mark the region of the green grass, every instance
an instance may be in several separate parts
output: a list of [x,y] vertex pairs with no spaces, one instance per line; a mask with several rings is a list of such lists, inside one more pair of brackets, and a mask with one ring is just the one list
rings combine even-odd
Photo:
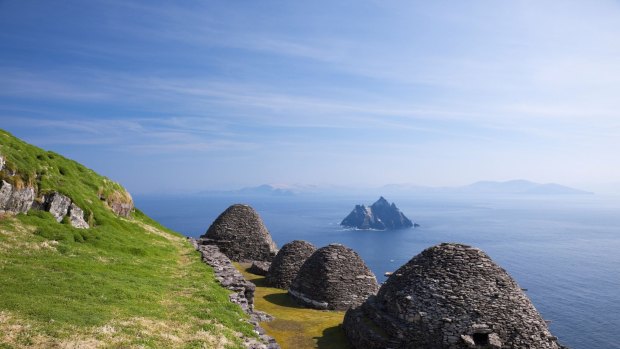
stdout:
[[17,186],[34,185],[40,193],[58,191],[68,196],[88,213],[92,212],[95,225],[89,229],[76,229],[66,222],[57,223],[50,213],[32,210],[27,214],[0,216],[0,348],[51,348],[56,347],[111,348],[242,348],[238,334],[254,335],[241,309],[228,301],[229,292],[216,283],[212,269],[200,261],[199,255],[183,237],[161,226],[137,210],[128,218],[117,217],[109,208],[106,202],[111,196],[116,200],[125,200],[129,197],[121,186],[62,156],[29,145],[0,130],[0,154],[6,158],[8,168],[0,172],[1,177]]
[[289,297],[286,290],[268,287],[264,277],[252,274],[247,271],[249,265],[236,263],[236,267],[241,271],[245,278],[256,285],[255,298],[255,309],[274,315],[275,321],[261,323],[261,325],[269,335],[276,339],[283,349],[310,349],[314,348],[325,349],[350,349],[349,345],[341,325],[345,312],[341,311],[324,311],[306,308],[298,305]]

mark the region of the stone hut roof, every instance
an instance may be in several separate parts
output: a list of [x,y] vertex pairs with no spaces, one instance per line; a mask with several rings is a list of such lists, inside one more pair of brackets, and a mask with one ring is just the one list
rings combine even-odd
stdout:
[[331,244],[314,252],[304,263],[289,288],[289,294],[300,303],[310,307],[320,309],[343,310],[360,305],[367,297],[376,293],[378,289],[376,278],[357,253],[351,249],[339,244]]
[[227,208],[223,213],[219,215],[199,241],[199,243],[217,245],[222,253],[234,261],[271,261],[277,252],[277,248],[262,220],[256,211],[248,205],[236,204]]
[[516,282],[481,250],[460,244],[441,244],[425,250],[399,269],[383,284],[376,297],[370,297],[362,306],[347,312],[343,325],[348,337],[355,348],[373,349],[386,348],[430,348],[526,348],[549,349],[562,348],[551,334],[545,322]]
[[278,252],[270,266],[266,280],[269,285],[277,288],[288,289],[292,281],[297,275],[299,270],[305,261],[316,251],[316,247],[312,244],[306,241],[300,240],[295,240],[284,245]]

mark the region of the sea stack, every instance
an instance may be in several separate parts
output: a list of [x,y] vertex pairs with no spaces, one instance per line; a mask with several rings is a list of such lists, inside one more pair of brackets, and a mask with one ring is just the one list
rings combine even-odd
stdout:
[[226,209],[211,225],[207,231],[200,239],[201,244],[217,245],[222,253],[233,261],[241,262],[244,261],[271,261],[277,252],[277,248],[262,220],[256,211],[248,205],[239,204],[235,204]]
[[314,252],[304,263],[289,288],[289,294],[298,302],[309,307],[318,309],[345,310],[360,305],[368,297],[377,293],[378,285],[375,276],[356,252],[340,244],[331,244]]
[[556,349],[561,347],[549,330],[545,322],[516,282],[481,250],[466,245],[445,243],[427,249],[396,271],[382,286],[377,295],[371,297],[361,306],[347,311],[343,325],[348,338],[355,349],[368,349],[396,348],[403,349],[518,348]]
[[352,212],[341,222],[342,226],[360,229],[365,229],[388,230],[399,229],[413,227],[414,223],[410,220],[398,209],[394,203],[390,204],[384,197],[380,197],[376,202],[369,207],[362,205],[356,205]]
[[286,244],[279,250],[272,263],[267,274],[266,281],[270,286],[283,289],[288,289],[291,283],[298,273],[304,262],[316,251],[316,247],[312,244],[306,241],[300,240],[296,240]]

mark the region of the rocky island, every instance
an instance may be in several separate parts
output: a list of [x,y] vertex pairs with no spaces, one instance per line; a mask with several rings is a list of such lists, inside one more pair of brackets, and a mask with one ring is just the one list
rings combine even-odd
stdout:
[[420,226],[415,224],[400,211],[394,203],[390,204],[382,195],[375,203],[368,207],[364,205],[356,205],[353,211],[339,224],[342,226],[360,229],[390,230],[407,228]]

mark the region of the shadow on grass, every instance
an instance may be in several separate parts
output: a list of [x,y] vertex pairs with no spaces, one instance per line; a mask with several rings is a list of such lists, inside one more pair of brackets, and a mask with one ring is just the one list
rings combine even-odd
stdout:
[[279,293],[277,294],[269,294],[265,296],[264,297],[265,300],[273,304],[284,307],[301,309],[305,309],[306,308],[298,304],[290,297],[288,293]]
[[351,347],[347,339],[342,325],[327,328],[322,332],[322,336],[318,337],[314,337],[318,349],[350,349]]

